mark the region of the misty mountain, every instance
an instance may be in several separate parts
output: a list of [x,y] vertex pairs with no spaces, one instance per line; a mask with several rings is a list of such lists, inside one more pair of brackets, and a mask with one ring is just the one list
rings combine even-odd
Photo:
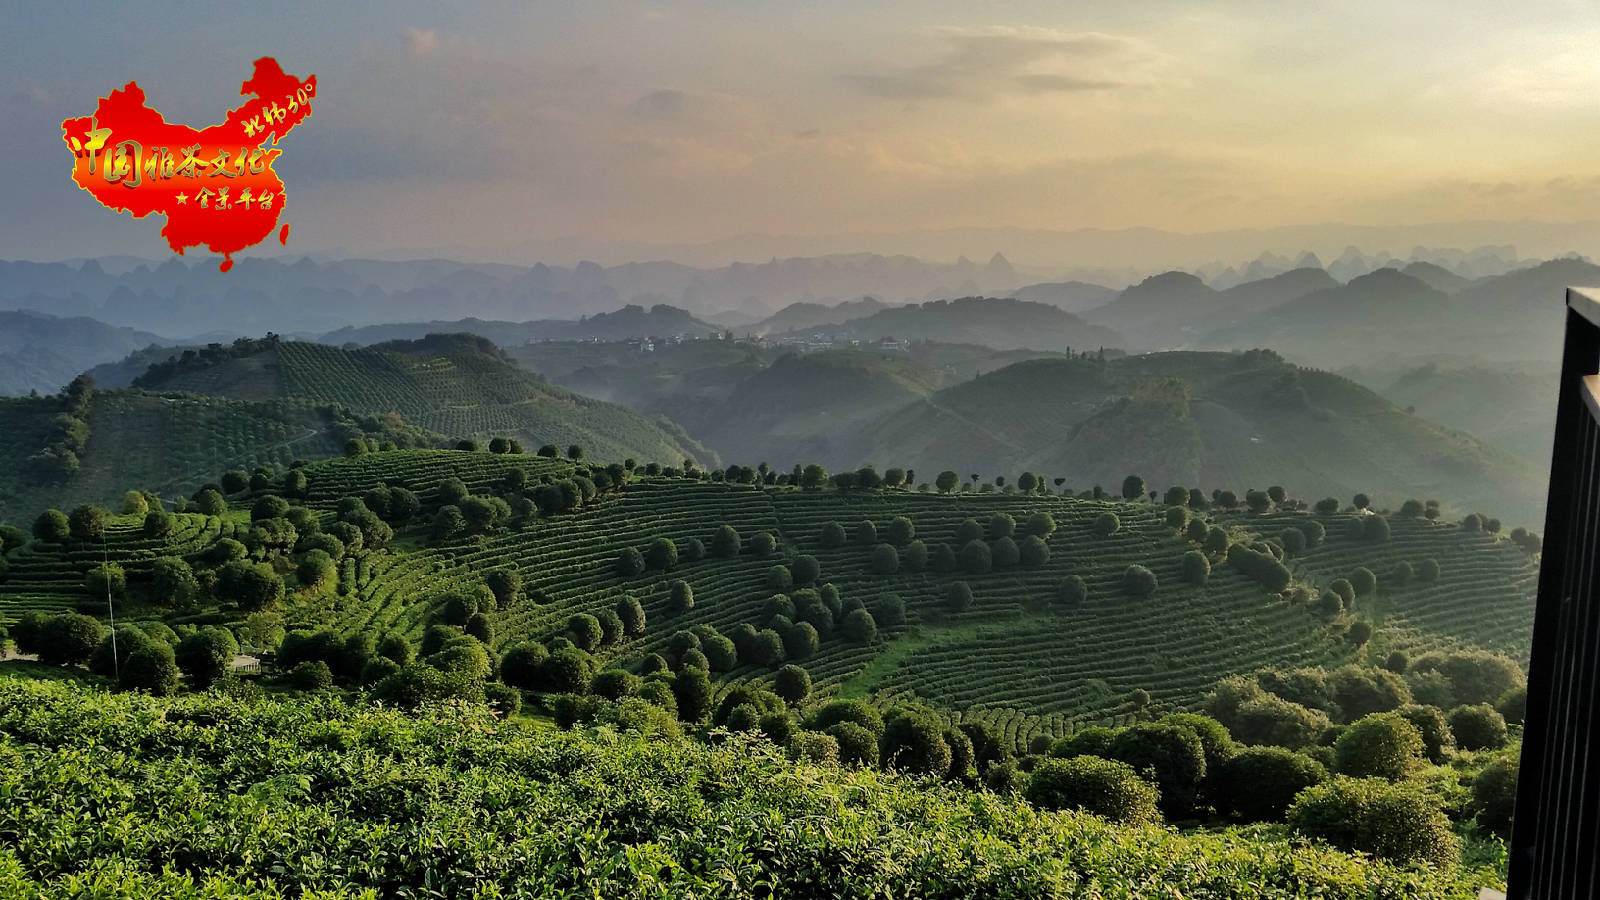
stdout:
[[391,324],[339,329],[322,336],[321,342],[342,345],[348,343],[364,345],[397,340],[417,340],[429,334],[468,333],[485,337],[503,347],[542,341],[620,341],[634,338],[672,336],[708,336],[721,330],[717,326],[699,320],[683,310],[659,303],[647,310],[635,305],[574,320],[542,320],[526,322],[485,321],[471,318],[458,320]]
[[836,339],[873,340],[884,338],[957,344],[976,344],[997,350],[1024,349],[1061,351],[1124,345],[1123,336],[1052,306],[1008,298],[969,297],[948,301],[934,301],[885,309],[866,317],[789,333],[784,336],[803,340],[813,330]]
[[1043,303],[1056,306],[1068,312],[1081,313],[1105,305],[1116,298],[1118,290],[1100,285],[1079,281],[1041,283],[1024,286],[1012,292],[1010,296],[1020,300]]
[[1193,274],[1174,271],[1152,276],[1126,289],[1111,303],[1086,313],[1085,318],[1094,323],[1114,329],[1128,337],[1134,347],[1150,349],[1183,345],[1193,339],[1193,324],[1204,320],[1221,309],[1220,293]]
[[1430,364],[1405,372],[1379,391],[1398,405],[1413,409],[1419,416],[1468,433],[1517,456],[1541,471],[1550,463],[1559,379],[1557,367],[1527,370],[1506,366],[1444,367]]
[[31,311],[0,311],[0,395],[23,395],[35,390],[43,394],[54,394],[86,369],[99,364],[121,359],[140,348],[166,341],[154,334],[116,327],[87,317],[64,318]]
[[1454,293],[1470,283],[1471,279],[1466,278],[1436,264],[1423,261],[1416,261],[1406,265],[1400,269],[1402,273],[1419,280],[1431,287],[1445,293]]
[[1480,441],[1408,413],[1371,391],[1334,374],[1295,367],[1269,351],[1240,353],[1169,352],[1101,361],[1092,358],[1037,360],[1019,363],[927,396],[857,432],[827,457],[829,465],[853,467],[866,461],[914,468],[924,482],[942,468],[987,479],[998,473],[1013,478],[1025,469],[1083,491],[1097,484],[1114,491],[1126,474],[1139,473],[1157,490],[1173,484],[1235,490],[1281,483],[1294,495],[1314,499],[1366,491],[1381,505],[1397,505],[1407,497],[1431,497],[1500,514],[1516,524],[1541,522],[1544,485],[1540,471]]
[[1231,314],[1254,313],[1277,307],[1316,291],[1339,287],[1339,282],[1321,268],[1304,267],[1294,269],[1269,277],[1244,283],[1222,291],[1218,297],[1221,309]]
[[809,302],[798,302],[789,305],[770,316],[738,330],[742,332],[760,335],[798,331],[869,316],[887,308],[887,305],[872,297],[865,297],[858,300],[831,305]]
[[209,261],[170,259],[157,264],[105,267],[92,259],[80,265],[0,261],[0,304],[62,315],[88,315],[112,324],[187,337],[213,331],[235,334],[326,332],[345,327],[434,320],[443,309],[464,317],[515,322],[548,319],[576,319],[624,306],[668,304],[695,313],[756,308],[769,313],[793,302],[815,302],[868,295],[902,302],[1010,291],[1026,281],[998,254],[984,265],[963,259],[954,264],[935,264],[908,257],[856,254],[836,257],[775,259],[759,264],[738,263],[714,269],[699,269],[670,262],[645,262],[606,267],[588,261],[569,267],[467,263],[444,260],[382,261],[242,258],[225,274]]

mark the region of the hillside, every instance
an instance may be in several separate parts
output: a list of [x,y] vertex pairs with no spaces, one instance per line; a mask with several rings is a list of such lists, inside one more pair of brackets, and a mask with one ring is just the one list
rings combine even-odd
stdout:
[[1012,292],[1010,296],[1020,300],[1050,304],[1071,313],[1080,314],[1104,305],[1115,299],[1118,294],[1118,290],[1100,285],[1078,281],[1040,283],[1024,286]]
[[33,391],[53,395],[78,375],[94,366],[118,360],[139,349],[163,341],[157,335],[109,325],[87,317],[62,318],[37,312],[23,311],[0,311],[0,395],[25,395]]
[[[1315,515],[1284,509],[1262,516],[1235,511],[1202,512],[1234,542],[1249,544],[1317,524],[1327,537],[1288,554],[1286,563],[1305,592],[1269,593],[1217,551],[1210,578],[1197,585],[1180,579],[1180,559],[1196,546],[1168,522],[1169,510],[1151,503],[977,492],[951,495],[905,490],[803,490],[639,474],[547,515],[516,513],[481,536],[441,537],[430,524],[448,478],[458,478],[471,494],[500,495],[513,469],[528,486],[582,470],[566,460],[460,451],[393,451],[305,466],[304,502],[330,520],[340,499],[390,485],[415,491],[421,510],[394,523],[400,539],[353,555],[337,568],[338,591],[291,592],[282,624],[421,641],[435,614],[435,597],[472,589],[491,570],[508,567],[519,575],[521,598],[492,611],[494,650],[562,635],[575,613],[602,615],[628,596],[640,602],[646,624],[631,640],[594,650],[598,664],[638,668],[652,652],[672,658],[674,635],[706,625],[725,635],[773,626],[777,614],[814,623],[818,646],[791,654],[807,669],[816,697],[868,697],[883,706],[919,697],[952,722],[985,722],[1021,750],[1039,735],[1058,737],[1093,723],[1126,723],[1137,710],[1129,698],[1144,690],[1155,710],[1195,709],[1217,679],[1266,667],[1341,664],[1398,649],[1412,654],[1467,645],[1527,657],[1536,569],[1511,542],[1448,524],[1390,515],[1392,536],[1378,544],[1350,534],[1352,514]],[[219,516],[180,513],[169,537],[149,539],[138,516],[111,520],[106,555],[126,570],[131,593],[120,619],[157,612],[139,603],[156,556],[178,555],[203,568],[211,543],[231,535],[248,541],[248,494],[229,501],[241,511]],[[36,543],[12,552],[0,613],[13,620],[28,609],[70,609],[91,599],[83,574],[101,561],[101,549]],[[1441,566],[1432,581],[1389,582],[1356,609],[1380,628],[1369,647],[1359,651],[1342,637],[1351,619],[1329,616],[1311,602],[1331,581],[1364,566],[1381,573],[1432,559]],[[1017,563],[996,555],[992,570],[969,567],[961,531],[975,527],[991,541],[1005,513],[1024,545],[1037,512],[1051,516],[1041,555]],[[675,566],[619,570],[619,553],[668,537],[681,551]],[[715,666],[720,691],[739,683],[770,684],[783,651],[770,666],[748,661]],[[1130,564],[1144,565],[1160,580],[1151,597],[1130,597],[1121,585]],[[859,605],[875,614],[877,638],[853,639],[840,617]],[[875,524],[876,543],[826,538],[830,522],[855,530],[864,519]],[[831,584],[839,609],[808,612],[805,585]],[[799,578],[788,613],[771,602],[778,563],[785,578]],[[690,609],[675,612],[668,598],[675,579],[693,591]],[[1061,591],[1068,576],[1081,577],[1086,593],[1070,600]],[[972,601],[952,608],[948,594],[958,583],[969,587]],[[1107,535],[1098,520],[1107,512],[1118,516],[1118,530]],[[716,533],[724,524],[735,530],[735,543],[724,547]],[[897,516],[909,522],[909,535],[891,530]],[[802,556],[816,560],[817,574],[804,574]],[[887,612],[892,595],[904,613]]]
[[357,413],[395,412],[420,427],[458,438],[516,437],[533,448],[550,442],[563,448],[575,444],[600,457],[671,461],[697,455],[691,440],[624,408],[571,393],[519,367],[488,340],[470,335],[434,335],[418,341],[400,341],[347,350],[322,344],[265,339],[153,367],[137,384],[152,390],[181,391],[246,400],[298,399],[341,406]]
[[1189,273],[1175,271],[1152,276],[1120,293],[1114,300],[1085,314],[1090,321],[1113,328],[1128,337],[1131,347],[1148,350],[1192,346],[1207,333],[1234,322],[1248,321],[1264,311],[1277,308],[1317,291],[1335,288],[1340,284],[1322,268],[1305,266],[1258,277],[1219,291]]
[[446,437],[416,428],[391,417],[354,417],[342,410],[304,400],[239,401],[216,397],[123,390],[95,393],[88,410],[86,443],[74,452],[75,465],[67,476],[56,466],[41,467],[34,457],[60,438],[54,424],[63,407],[56,397],[0,399],[0,457],[8,462],[0,468],[0,523],[24,523],[46,506],[92,503],[116,507],[128,489],[151,490],[169,499],[192,490],[224,470],[252,470],[259,466],[338,455],[350,438],[360,437],[407,446],[436,446]]
[[858,300],[831,305],[813,302],[795,302],[768,317],[738,329],[739,334],[747,333],[761,335],[794,332],[869,316],[890,307],[872,297],[865,297]]
[[1270,347],[1298,363],[1336,370],[1354,366],[1395,370],[1435,362],[1453,367],[1485,363],[1527,364],[1558,359],[1564,319],[1565,290],[1570,286],[1600,285],[1600,267],[1581,259],[1560,259],[1463,284],[1415,263],[1404,271],[1386,268],[1354,279],[1343,287],[1320,291],[1243,321],[1219,325],[1197,339],[1196,346],[1221,349]]
[[1414,278],[1443,293],[1454,293],[1471,283],[1471,280],[1436,264],[1420,260],[1409,263],[1399,270],[1404,274]]
[[579,394],[627,407],[648,416],[662,416],[682,425],[728,398],[738,385],[780,356],[782,352],[742,342],[710,340],[687,340],[680,343],[660,342],[649,353],[630,342],[589,343],[549,342],[510,347],[506,353],[521,366]]
[[1460,314],[1462,306],[1417,278],[1386,268],[1352,280],[1346,285],[1317,291],[1242,321],[1213,330],[1197,338],[1197,346],[1220,349],[1268,347],[1301,364],[1330,368],[1359,364],[1368,360],[1426,354],[1431,347],[1450,346],[1451,342],[1482,340],[1482,325]]
[[1192,323],[1205,319],[1219,308],[1218,292],[1190,273],[1173,271],[1149,277],[1123,291],[1111,302],[1086,314],[1088,320],[1127,335],[1135,347],[1152,349],[1176,346],[1191,340]]
[[[1029,471],[1061,478],[1080,490],[1098,483],[1112,489],[1128,471],[1139,471],[1159,489],[1170,483],[1237,489],[1282,483],[1312,495],[1349,496],[1364,489],[1383,504],[1397,505],[1408,497],[1436,497],[1462,511],[1482,509],[1520,524],[1541,524],[1544,484],[1537,470],[1474,439],[1406,413],[1376,394],[1338,376],[1288,365],[1270,351],[1239,354],[1176,352],[1108,360],[1041,360],[1020,363],[937,393],[858,433],[855,444],[840,449],[837,465],[855,465],[870,459],[887,459],[922,470],[950,467],[964,474]],[[1182,389],[1162,397],[1162,379],[1178,379]]]
[[1264,900],[1311,896],[1345,900],[1367,897],[1471,898],[1484,873],[1387,865],[1270,833],[1192,834],[1150,825],[1114,826],[1090,814],[1037,812],[1022,800],[825,764],[791,762],[757,740],[709,746],[674,738],[562,733],[455,706],[416,714],[324,699],[239,701],[216,695],[166,699],[0,679],[0,746],[5,747],[0,825],[8,834],[58,837],[56,841],[21,840],[0,852],[0,891],[15,897],[82,897],[91,878],[106,896],[265,899],[293,896],[346,900],[424,890],[436,896],[599,897],[983,897],[1054,900],[1095,892],[1107,896],[1250,896]]
[[1549,465],[1555,426],[1555,410],[1559,381],[1553,359],[1547,369],[1504,366],[1451,367],[1428,365],[1409,370],[1376,389],[1399,406],[1414,408],[1418,416],[1471,434],[1522,459],[1539,472]]
[[1028,349],[1057,351],[1123,346],[1123,338],[1110,329],[1099,327],[1053,306],[1007,298],[966,297],[961,299],[913,304],[882,310],[869,316],[808,329],[791,336],[804,338],[813,330],[841,339],[875,340],[883,337],[957,344],[977,344],[1000,350]]
[[882,416],[936,390],[940,377],[931,369],[904,354],[880,354],[849,349],[785,355],[741,381],[721,403],[683,410],[681,420],[693,435],[727,459],[834,459],[840,442]]
[[352,343],[364,345],[396,341],[415,341],[434,334],[468,333],[485,338],[503,347],[543,341],[621,341],[639,337],[682,335],[702,337],[718,332],[718,327],[695,318],[686,311],[659,303],[647,309],[637,305],[628,305],[616,310],[572,320],[550,319],[524,322],[488,321],[472,318],[449,321],[386,324],[343,328],[328,333],[321,338],[321,342],[337,345]]

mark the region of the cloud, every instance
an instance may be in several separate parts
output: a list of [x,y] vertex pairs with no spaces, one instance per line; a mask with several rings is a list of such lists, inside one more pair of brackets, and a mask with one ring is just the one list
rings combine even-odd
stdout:
[[415,27],[407,27],[405,34],[405,43],[410,54],[415,57],[420,58],[431,56],[437,52],[438,46],[438,32],[433,29],[423,29]]
[[652,119],[674,119],[683,114],[687,101],[686,95],[681,91],[673,89],[659,89],[648,92],[636,100],[632,106],[633,114]]
[[998,26],[980,29],[944,28],[930,32],[942,47],[933,62],[886,72],[855,73],[844,76],[845,83],[870,96],[903,101],[957,99],[984,101],[1007,95],[1035,96],[1049,94],[1112,90],[1153,84],[1159,81],[1167,59],[1141,40],[1098,32],[1074,32],[1055,29]]
[[1600,66],[1590,53],[1557,52],[1544,57],[1513,61],[1484,69],[1477,76],[1478,87],[1485,99],[1492,104],[1501,104],[1562,112],[1594,107],[1600,95]]

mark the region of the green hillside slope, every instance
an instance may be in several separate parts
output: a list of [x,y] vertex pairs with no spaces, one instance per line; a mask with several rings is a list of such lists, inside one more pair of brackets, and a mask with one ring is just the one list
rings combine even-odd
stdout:
[[630,342],[577,343],[573,342],[546,342],[509,347],[506,353],[524,367],[584,396],[619,404],[649,416],[662,416],[681,424],[726,400],[738,385],[782,354],[777,349],[764,349],[748,343],[713,340],[687,340],[680,343],[661,342],[649,353]]
[[1238,354],[1175,352],[1100,361],[1088,359],[1026,361],[934,394],[863,430],[833,463],[855,466],[866,460],[887,459],[925,471],[943,467],[988,476],[1031,470],[1082,490],[1097,484],[1112,488],[1130,471],[1140,472],[1159,489],[1173,483],[1234,490],[1277,483],[1292,485],[1308,495],[1346,497],[1365,489],[1383,504],[1396,505],[1408,497],[1436,497],[1462,511],[1481,508],[1520,524],[1540,524],[1544,487],[1535,470],[1502,451],[1404,412],[1378,395],[1336,375],[1290,366],[1268,351]]
[[228,347],[209,360],[203,356],[153,368],[137,384],[153,389],[185,391],[248,400],[290,398],[335,404],[360,413],[396,412],[411,423],[457,438],[517,437],[530,446],[552,443],[564,448],[575,444],[600,457],[669,461],[697,456],[692,441],[628,409],[567,392],[518,367],[488,340],[470,335],[433,335],[424,339],[348,350],[322,344],[268,340],[254,342],[237,353]]
[[1555,410],[1559,379],[1555,367],[1474,366],[1457,368],[1431,365],[1412,369],[1375,388],[1398,405],[1414,408],[1418,416],[1461,430],[1520,457],[1541,472],[1550,462],[1555,425]]
[[845,338],[872,340],[886,337],[957,344],[977,344],[1001,350],[1025,349],[1059,351],[1124,346],[1123,336],[1051,305],[1008,298],[971,297],[947,301],[942,300],[885,309],[865,317],[828,325],[810,326],[792,334],[802,338],[814,330]]
[[152,490],[169,497],[188,491],[222,471],[338,454],[349,437],[364,434],[359,423],[328,406],[302,400],[244,401],[184,394],[161,395],[139,391],[97,392],[89,410],[87,444],[76,453],[77,468],[65,478],[54,470],[42,471],[30,460],[53,440],[52,422],[61,412],[57,398],[0,400],[0,454],[8,463],[0,467],[0,521],[24,522],[46,506],[91,503],[114,505],[128,489]]
[[720,405],[684,411],[684,422],[691,432],[728,459],[828,459],[836,457],[839,442],[882,415],[933,392],[941,379],[933,370],[906,355],[839,350],[784,356],[741,381]]
[[[787,654],[808,670],[816,695],[871,696],[883,705],[920,697],[952,721],[988,723],[1018,747],[1098,722],[1126,722],[1140,712],[1139,692],[1154,710],[1193,709],[1218,678],[1268,667],[1341,664],[1398,649],[1413,653],[1468,645],[1526,658],[1536,567],[1510,541],[1419,518],[1389,517],[1391,535],[1380,543],[1349,535],[1351,514],[1213,512],[1209,516],[1229,543],[1256,544],[1289,528],[1324,528],[1327,538],[1286,556],[1297,589],[1270,593],[1213,547],[1211,576],[1200,585],[1184,581],[1179,563],[1195,547],[1160,505],[1047,496],[799,489],[646,476],[580,503],[574,513],[504,520],[478,537],[441,537],[430,524],[445,478],[459,478],[473,494],[500,494],[514,469],[522,485],[570,477],[576,466],[567,460],[461,451],[394,451],[308,465],[305,500],[330,526],[341,499],[384,486],[406,486],[421,499],[418,517],[395,521],[399,533],[387,547],[369,546],[339,563],[336,583],[297,591],[292,573],[282,624],[423,641],[439,596],[475,589],[491,570],[519,573],[522,592],[491,616],[495,649],[562,636],[574,614],[604,615],[630,596],[641,603],[647,624],[635,637],[595,649],[598,664],[638,667],[651,652],[668,655],[678,632],[704,625],[730,636],[742,627],[790,629],[791,618],[812,622],[820,639],[815,650]],[[150,539],[137,516],[113,519],[104,552],[127,571],[131,591],[122,617],[149,615],[147,574],[156,556],[185,556],[200,570],[216,565],[205,548],[224,536],[252,542],[247,515],[184,515],[168,538]],[[34,543],[10,553],[0,612],[13,620],[26,610],[103,606],[85,586],[85,573],[102,560],[100,545]],[[1362,566],[1386,575],[1401,561],[1421,569],[1430,559],[1441,567],[1433,580],[1389,582],[1333,617],[1313,602],[1323,589]],[[663,537],[682,548],[676,565],[623,572],[618,557]],[[722,690],[739,683],[770,684],[785,651],[770,665],[743,661],[718,668]],[[1150,596],[1130,596],[1123,584],[1130,565],[1146,566],[1159,582]],[[968,564],[964,528],[978,528],[994,567],[981,571]],[[869,640],[851,636],[842,617],[862,606],[880,622]],[[1369,645],[1358,649],[1343,636],[1356,615],[1379,628]],[[808,611],[807,589],[828,584],[838,608]],[[693,591],[692,608],[674,611],[668,595],[678,579]],[[1009,561],[999,531],[1008,520],[1025,555]],[[815,585],[775,582],[804,572],[803,556],[816,560]],[[949,596],[959,583],[971,590],[972,602],[952,607]],[[831,522],[853,533],[842,546],[826,539]],[[1061,593],[1070,576],[1083,579],[1082,599]],[[769,598],[781,591],[800,607],[780,611]],[[736,543],[719,545],[720,527],[734,528]],[[858,540],[862,521],[872,522],[875,539]],[[243,615],[226,603],[213,609],[225,619]],[[1114,534],[1101,526],[1107,512],[1118,517]],[[1027,539],[1036,526],[1042,545]]]

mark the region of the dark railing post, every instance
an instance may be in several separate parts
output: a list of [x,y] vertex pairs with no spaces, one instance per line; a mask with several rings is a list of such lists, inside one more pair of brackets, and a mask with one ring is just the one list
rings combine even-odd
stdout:
[[1600,662],[1600,615],[1595,596],[1596,552],[1600,534],[1600,473],[1596,466],[1600,440],[1600,399],[1588,378],[1600,370],[1600,291],[1569,288],[1556,424],[1528,682],[1527,706],[1510,856],[1508,896],[1514,900],[1561,900],[1596,897],[1600,833],[1600,743],[1597,738],[1597,666]]

